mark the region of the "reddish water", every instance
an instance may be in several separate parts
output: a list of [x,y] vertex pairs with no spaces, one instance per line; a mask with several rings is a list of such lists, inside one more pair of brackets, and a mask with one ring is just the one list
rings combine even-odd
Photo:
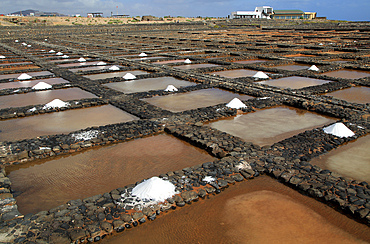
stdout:
[[309,78],[303,77],[293,76],[291,77],[287,77],[278,79],[268,80],[263,81],[259,82],[258,83],[270,85],[275,87],[284,88],[299,89],[304,87],[320,85],[323,84],[331,82],[327,80]]
[[226,103],[230,101],[236,97],[242,100],[247,100],[253,98],[253,97],[246,95],[242,95],[224,90],[214,88],[208,89],[193,91],[188,93],[165,95],[167,96],[158,96],[150,98],[144,99],[143,100],[154,105],[173,112],[179,112],[187,110],[216,105],[222,103]]
[[351,70],[343,69],[344,70],[340,70],[329,72],[323,73],[323,75],[326,75],[330,77],[334,77],[350,79],[355,79],[362,78],[370,76],[370,72],[362,71]]
[[185,65],[176,66],[173,68],[176,68],[184,70],[194,69],[199,68],[214,67],[218,66],[220,65],[212,64],[189,64]]
[[173,171],[211,161],[214,159],[207,153],[169,135],[163,134],[149,137],[105,147],[98,149],[50,160],[43,160],[25,165],[9,167],[6,171],[11,172],[8,176],[12,182],[12,189],[21,194],[16,198],[20,212],[24,214],[37,212],[50,209],[73,199],[81,199],[110,191],[162,173]]
[[[27,74],[32,76],[35,77],[40,76],[51,75],[52,73],[48,71],[39,71],[37,72],[27,72]],[[3,79],[13,79],[18,77],[23,73],[18,73],[16,74],[10,74],[4,75],[0,75],[0,80]]]
[[39,66],[33,65],[27,65],[23,66],[17,66],[5,67],[7,68],[3,67],[0,66],[0,71],[5,71],[16,70],[20,70],[33,69],[40,68]]
[[370,235],[367,226],[357,223],[323,204],[313,199],[303,195],[266,176],[260,177],[231,186],[220,194],[212,196],[208,199],[199,201],[168,213],[158,216],[156,220],[126,231],[118,235],[104,239],[101,243],[113,244],[124,243],[224,243],[287,243],[291,244],[302,243],[362,243],[370,241]]
[[353,142],[340,146],[340,147],[312,160],[311,159],[311,163],[338,173],[344,176],[348,177],[362,181],[370,182],[370,150],[369,152],[370,144],[370,136],[366,136],[360,138]]
[[236,69],[238,70],[234,70],[220,71],[211,73],[211,74],[218,75],[222,77],[233,78],[246,77],[250,77],[256,74],[258,72],[254,70],[244,69]]
[[66,133],[93,126],[97,126],[117,123],[130,121],[138,119],[138,118],[119,109],[111,105],[106,105],[104,106],[94,107],[82,109],[77,109],[34,116],[27,117],[8,120],[0,121],[0,141],[12,141],[36,137],[44,135],[49,135],[62,133]]
[[234,63],[245,64],[255,63],[264,62],[268,61],[269,60],[261,59],[255,59],[251,60],[248,60],[234,61]]
[[148,72],[139,70],[134,70],[130,71],[125,71],[115,72],[105,73],[89,75],[84,75],[84,77],[93,80],[104,79],[118,77],[123,77],[125,74],[130,73],[134,75],[138,75],[149,74]]
[[94,94],[87,92],[79,88],[70,88],[66,89],[50,90],[33,92],[22,94],[17,94],[4,96],[0,96],[0,108],[17,107],[21,107],[30,105],[45,104],[55,99],[59,99],[63,101],[70,100],[80,99],[85,98],[97,98]]
[[325,95],[332,96],[335,98],[341,99],[350,102],[360,103],[364,104],[366,103],[370,103],[370,89],[369,87],[365,87],[359,86],[361,87],[353,87],[336,91],[325,94]]
[[285,70],[292,71],[300,70],[305,69],[307,69],[311,66],[307,65],[301,64],[296,64],[294,65],[286,65],[278,66],[274,66],[274,68]]
[[261,146],[270,145],[297,134],[329,123],[335,122],[334,118],[325,117],[305,110],[292,108],[285,106],[281,106],[273,108],[261,110],[253,113],[250,113],[210,123],[211,127],[228,133]]
[[25,81],[17,81],[4,83],[0,83],[0,90],[2,89],[15,88],[28,87],[32,87],[39,83],[39,82],[43,82],[47,83],[51,85],[65,83],[69,83],[69,81],[65,80],[62,78],[47,78],[49,79],[44,79]]
[[1,66],[13,65],[26,64],[32,64],[32,62],[26,61],[24,62],[1,62],[0,65]]
[[173,85],[177,88],[196,85],[196,83],[183,80],[177,79],[173,77],[160,77],[156,78],[152,78],[136,80],[133,80],[122,82],[109,83],[104,85],[110,88],[126,93],[131,93],[148,91],[153,90],[162,90],[166,89],[168,85]]

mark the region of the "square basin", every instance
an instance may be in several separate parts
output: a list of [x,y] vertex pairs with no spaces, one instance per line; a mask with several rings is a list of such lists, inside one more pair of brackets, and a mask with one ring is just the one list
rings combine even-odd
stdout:
[[142,138],[131,141],[89,150],[71,155],[53,158],[52,160],[41,160],[17,166],[10,166],[5,168],[12,183],[12,188],[15,192],[19,211],[23,214],[34,213],[44,210],[48,210],[74,199],[82,199],[107,192],[166,172],[178,170],[207,162],[213,161],[213,157],[206,152],[197,148],[170,135],[162,134],[154,136]]
[[227,103],[236,97],[241,100],[245,100],[252,99],[253,97],[246,95],[239,94],[224,90],[216,88],[212,88],[208,89],[204,89],[190,92],[186,93],[180,93],[163,96],[157,96],[149,98],[142,99],[142,100],[166,110],[174,112],[180,112],[192,109],[211,106],[223,103]]
[[86,67],[82,67],[70,69],[67,69],[72,72],[81,72],[85,71],[98,70],[102,70],[107,69],[111,66],[106,66],[102,65],[104,66],[94,66]]
[[185,70],[187,70],[201,68],[216,67],[221,65],[211,64],[187,64],[185,65],[174,66],[174,68]]
[[331,96],[335,98],[344,100],[350,102],[359,103],[363,104],[370,103],[370,87],[359,86],[357,87],[353,87],[335,91],[325,94],[326,95]]
[[102,61],[92,61],[90,62],[83,62],[71,63],[59,64],[56,66],[61,67],[67,67],[82,66],[91,65],[95,65],[100,62]]
[[30,64],[30,65],[19,66],[13,65],[9,67],[10,66],[6,67],[1,67],[0,65],[0,71],[5,71],[18,70],[16,71],[21,70],[32,69],[41,68],[38,66],[34,65]]
[[73,100],[87,98],[96,98],[95,94],[90,93],[79,88],[70,88],[66,89],[48,90],[42,91],[32,92],[21,94],[16,94],[4,96],[0,96],[0,109],[12,107],[22,107],[26,106],[31,105],[45,104],[55,99],[59,99],[63,101],[69,100]]
[[251,60],[245,60],[235,61],[232,63],[246,64],[257,63],[269,61],[270,60],[260,59],[253,59]]
[[259,83],[281,88],[285,88],[298,89],[311,86],[321,85],[327,83],[331,82],[327,80],[309,78],[296,76],[291,76],[293,77],[287,77],[278,79],[266,80],[257,83]]
[[218,75],[222,77],[231,78],[247,77],[251,77],[257,73],[258,72],[254,70],[244,69],[237,69],[235,70],[220,71],[216,72],[209,73],[213,75]]
[[87,75],[82,76],[84,77],[93,80],[106,79],[108,78],[123,77],[125,74],[130,73],[134,75],[141,75],[148,74],[150,73],[145,71],[139,70],[133,70],[131,71],[127,71],[113,72],[97,74]]
[[138,118],[111,105],[103,105],[105,106],[100,106],[81,109],[75,109],[57,112],[43,114],[21,118],[0,121],[0,141],[15,141],[17,140],[34,138],[39,136],[67,133],[93,126],[98,126],[117,123],[126,122],[139,119]]
[[117,82],[105,84],[103,85],[105,86],[121,92],[129,94],[130,93],[143,92],[153,90],[162,90],[166,89],[168,85],[172,85],[176,87],[177,88],[196,85],[196,83],[179,79],[177,79],[173,77],[158,77],[156,78],[150,78],[146,79],[132,80],[121,82]]
[[0,83],[0,90],[5,89],[13,88],[32,87],[34,86],[40,82],[44,82],[51,85],[57,84],[68,83],[70,82],[62,78],[49,78],[47,79],[32,80],[26,81],[17,81],[4,83]]
[[348,143],[337,148],[327,153],[315,158],[310,161],[311,164],[316,165],[324,169],[328,169],[334,172],[336,172],[343,176],[362,181],[370,182],[370,150],[369,152],[370,144],[370,135],[367,135],[356,140]]
[[156,56],[152,57],[147,57],[133,58],[130,60],[142,61],[154,59],[161,59],[166,58],[168,57],[160,56]]
[[[36,72],[27,72],[27,74],[34,77],[41,76],[51,75],[54,74],[48,71],[38,71]],[[16,74],[12,74],[0,75],[0,80],[5,79],[15,79],[19,77],[22,73],[18,73]]]
[[273,66],[273,68],[284,70],[291,71],[295,71],[300,70],[307,69],[311,67],[310,65],[299,64],[295,64],[293,65],[285,65],[277,66]]
[[174,60],[160,61],[153,62],[153,64],[165,64],[178,63],[186,61],[184,60],[186,59],[182,59],[178,60]]
[[370,76],[370,72],[366,71],[351,70],[347,69],[342,69],[344,70],[340,70],[323,73],[321,74],[331,77],[341,78],[350,79],[357,79],[361,78],[368,77]]
[[283,106],[276,107],[260,110],[252,113],[244,114],[229,118],[216,121],[209,124],[211,127],[241,138],[246,141],[251,142],[260,146],[271,145],[282,140],[305,131],[322,126],[326,124],[335,122],[335,119],[304,110]]

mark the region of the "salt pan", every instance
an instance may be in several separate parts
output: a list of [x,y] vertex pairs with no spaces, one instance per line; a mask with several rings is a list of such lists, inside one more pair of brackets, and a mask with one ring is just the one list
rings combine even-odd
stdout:
[[319,69],[316,65],[312,65],[309,69],[308,67],[308,70],[315,71],[319,71]]
[[139,54],[139,57],[146,57],[147,55],[147,54],[143,52]]
[[117,66],[114,65],[108,69],[111,70],[116,71],[121,69]]
[[106,65],[106,63],[101,61],[102,62],[97,62],[99,63],[95,64],[99,66]]
[[21,80],[25,80],[30,79],[33,77],[25,73],[22,74],[16,79]]
[[189,64],[192,63],[190,59],[186,59],[184,62],[185,64]]
[[85,60],[83,57],[80,58],[76,61],[82,62],[86,62],[86,58]]
[[132,195],[136,196],[142,199],[150,199],[156,201],[165,201],[166,199],[171,197],[176,194],[175,187],[171,182],[163,180],[157,177],[153,177],[149,179],[148,179],[134,187],[132,191]]
[[52,85],[49,84],[44,82],[39,82],[39,83],[32,87],[32,89],[39,90],[49,89],[52,88]]
[[172,92],[178,91],[178,90],[175,86],[171,85],[168,85],[166,89],[165,90],[165,91]]
[[130,73],[127,73],[122,77],[127,80],[136,79],[136,76]]
[[254,78],[267,79],[270,77],[264,73],[265,72],[259,71],[254,75],[252,77]]
[[43,109],[47,109],[56,108],[68,107],[70,104],[59,99],[54,99],[54,100],[46,104],[43,108]]
[[355,135],[354,131],[353,133],[348,127],[346,127],[343,123],[340,122],[336,123],[324,128],[323,129],[325,133],[334,135],[338,137],[350,137]]
[[228,104],[226,104],[227,107],[237,109],[243,108],[247,108],[247,106],[237,98],[232,99]]

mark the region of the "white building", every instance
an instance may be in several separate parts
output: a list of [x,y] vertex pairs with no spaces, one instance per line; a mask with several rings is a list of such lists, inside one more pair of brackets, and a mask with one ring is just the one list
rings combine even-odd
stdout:
[[268,19],[272,18],[270,17],[273,13],[273,8],[269,6],[264,6],[262,7],[256,7],[254,11],[236,11],[231,13],[230,18],[230,19],[249,18],[264,18]]

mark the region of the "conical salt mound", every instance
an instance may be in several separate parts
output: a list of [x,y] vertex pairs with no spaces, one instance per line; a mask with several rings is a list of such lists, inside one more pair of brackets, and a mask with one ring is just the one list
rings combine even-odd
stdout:
[[30,79],[33,77],[25,73],[22,74],[16,79],[21,80],[25,80]]
[[15,40],[16,43],[20,42],[18,41],[20,40]]
[[185,64],[189,64],[192,63],[190,59],[186,59],[184,62]]
[[355,135],[354,131],[353,133],[348,127],[346,127],[343,123],[340,122],[336,123],[324,128],[323,129],[325,133],[334,135],[338,137],[350,137]]
[[62,58],[69,58],[69,56],[67,55],[63,55]]
[[139,54],[139,57],[146,57],[147,55],[147,54],[143,52]]
[[164,90],[168,92],[174,92],[179,90],[174,86],[172,85],[168,85],[166,89]]
[[43,108],[43,109],[58,108],[70,106],[68,105],[70,104],[59,99],[55,99],[45,105]]
[[55,53],[55,51],[54,50],[50,50],[49,53]]
[[228,104],[226,104],[227,107],[237,109],[243,108],[247,108],[247,106],[237,98],[232,99]]
[[106,63],[101,61],[102,62],[99,62],[95,65],[99,66],[106,65]]
[[148,179],[134,187],[132,191],[132,195],[136,196],[142,199],[150,199],[156,201],[165,201],[166,199],[171,197],[176,194],[175,187],[171,182],[163,180],[157,177],[151,177],[153,178]]
[[58,52],[58,53],[55,54],[59,56],[63,55],[63,53],[62,52]]
[[319,71],[319,69],[316,65],[312,65],[309,69],[308,67],[308,70],[315,71]]
[[116,71],[121,69],[117,66],[114,65],[108,69],[111,70]]
[[80,58],[76,61],[82,62],[86,62],[86,59],[85,59],[81,57],[82,58]]
[[52,88],[52,85],[49,84],[44,82],[39,82],[39,83],[32,87],[32,89],[39,90],[48,89]]
[[130,73],[126,73],[123,77],[124,79],[128,80],[132,79],[136,79],[136,76]]
[[270,77],[264,73],[265,72],[259,71],[254,75],[252,77],[254,78],[267,79]]
[[6,57],[2,55],[0,55],[0,59],[5,59]]

